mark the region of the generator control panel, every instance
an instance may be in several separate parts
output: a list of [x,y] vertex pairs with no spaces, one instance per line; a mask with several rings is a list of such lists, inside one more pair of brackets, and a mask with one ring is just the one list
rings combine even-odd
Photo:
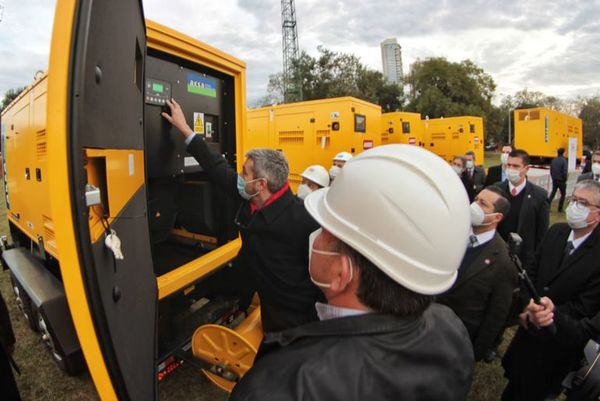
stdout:
[[166,105],[166,101],[171,98],[171,84],[167,82],[156,79],[148,78],[146,81],[145,102],[148,104],[161,106]]

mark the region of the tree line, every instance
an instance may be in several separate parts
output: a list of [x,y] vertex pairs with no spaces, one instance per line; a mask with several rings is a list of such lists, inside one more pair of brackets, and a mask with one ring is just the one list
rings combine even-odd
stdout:
[[[345,96],[351,96],[380,105],[384,112],[395,111],[417,112],[432,118],[472,115],[484,118],[487,145],[508,142],[509,124],[513,125],[510,129],[514,132],[514,123],[511,113],[516,108],[546,107],[578,117],[583,120],[584,143],[594,149],[600,148],[600,95],[563,100],[553,96],[548,96],[541,92],[524,89],[500,99],[499,104],[494,104],[496,85],[493,78],[471,60],[453,62],[441,57],[436,57],[419,60],[412,64],[410,72],[399,85],[388,83],[382,73],[363,65],[355,55],[335,52],[318,46],[318,55],[313,57],[303,51],[293,67],[294,73],[292,79],[301,82],[303,100],[312,100]],[[255,104],[261,106],[283,103],[283,73],[270,76],[266,95]]]
[[[524,89],[512,95],[502,97],[497,105],[493,103],[496,85],[492,77],[470,60],[452,62],[440,57],[418,60],[412,64],[410,72],[399,85],[387,82],[382,73],[364,66],[356,55],[334,52],[323,47],[318,47],[318,57],[313,57],[303,51],[293,65],[294,79],[301,81],[303,100],[312,100],[348,96],[355,97],[381,106],[384,112],[397,111],[419,112],[424,117],[434,118],[467,115],[479,116],[484,118],[487,145],[508,142],[510,124],[515,124],[510,114],[512,110],[520,108],[546,107],[581,118],[583,122],[584,144],[594,149],[600,148],[600,95],[563,100],[540,92]],[[283,103],[283,73],[270,76],[266,95],[257,102],[258,106]],[[8,89],[0,105],[0,112],[21,93],[24,88]]]

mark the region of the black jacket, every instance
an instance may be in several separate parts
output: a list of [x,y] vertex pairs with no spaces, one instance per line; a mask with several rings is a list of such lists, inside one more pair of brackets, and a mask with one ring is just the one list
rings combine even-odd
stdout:
[[440,401],[464,401],[471,383],[473,364],[473,355],[466,330],[454,313],[444,306],[433,304],[422,316],[401,318],[388,315],[370,314],[315,322],[268,337],[267,342],[274,343],[279,347],[258,361],[234,389],[230,401],[326,400],[331,401],[371,400]]
[[[557,316],[566,315],[575,320],[594,317],[600,310],[600,227],[596,228],[586,240],[572,254],[562,261],[563,254],[571,228],[565,223],[557,223],[551,227],[540,247],[538,261],[530,270],[530,276],[540,295],[549,297],[556,304]],[[562,379],[570,369],[576,365],[580,358],[581,347],[576,343],[558,341],[557,336],[545,335],[541,336],[520,328],[507,351],[503,361],[507,377],[515,383],[521,383],[526,392],[538,389],[558,388]],[[528,395],[528,399],[534,400],[533,396]]]
[[[549,222],[549,206],[547,202],[548,194],[546,190],[528,181],[523,191],[524,191],[524,197],[519,216],[518,223],[517,232],[523,240],[519,254],[520,259],[524,267],[526,268],[535,263],[535,253],[541,243],[548,228]],[[500,188],[510,197],[508,179],[496,185]],[[507,219],[503,219],[498,228],[499,232],[503,232],[504,225]],[[503,236],[504,241],[509,239]],[[510,210],[509,215],[515,211]]]
[[485,182],[485,186],[493,185],[501,182],[502,180],[502,165],[496,165],[498,166],[493,166],[488,169]]
[[481,252],[459,277],[451,289],[437,298],[438,302],[451,308],[463,322],[469,333],[474,349],[475,361],[483,358],[488,350],[493,348],[496,339],[503,329],[511,307],[513,294],[518,285],[517,271],[508,254],[507,246],[498,233],[491,240],[483,245]]
[[473,184],[467,174],[466,170],[464,171],[463,171],[459,177],[461,181],[462,182],[470,202],[474,202],[473,201],[476,195]]
[[3,400],[12,401],[20,401],[20,395],[14,378],[13,369],[10,362],[11,357],[8,352],[11,347],[15,344],[15,338],[7,306],[0,293],[0,388]]
[[566,181],[568,177],[568,163],[566,158],[562,156],[558,156],[552,160],[551,165],[550,172],[552,180],[559,181]]
[[233,198],[241,202],[238,220],[244,228],[240,228],[242,244],[236,264],[249,273],[247,280],[252,281],[247,284],[256,288],[260,297],[262,325],[265,332],[282,330],[317,319],[314,303],[322,298],[322,292],[309,280],[308,269],[308,238],[311,233],[320,227],[308,213],[302,202],[295,197],[290,190],[277,200],[252,215],[249,202],[242,199],[237,190],[237,172],[229,167],[225,159],[212,151],[201,137],[197,136],[189,144],[187,150],[203,168],[212,182]]
[[475,166],[473,169],[473,174],[471,175],[468,169],[465,170],[465,174],[470,184],[473,188],[474,193],[477,194],[483,189],[485,182],[486,178],[486,174],[484,169],[480,166]]

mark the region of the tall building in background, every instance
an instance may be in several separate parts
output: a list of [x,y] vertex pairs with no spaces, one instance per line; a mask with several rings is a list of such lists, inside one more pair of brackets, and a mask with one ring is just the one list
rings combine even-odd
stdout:
[[397,42],[397,38],[390,38],[381,42],[383,73],[384,77],[388,80],[388,82],[400,84],[403,76],[402,69],[402,60],[401,47]]

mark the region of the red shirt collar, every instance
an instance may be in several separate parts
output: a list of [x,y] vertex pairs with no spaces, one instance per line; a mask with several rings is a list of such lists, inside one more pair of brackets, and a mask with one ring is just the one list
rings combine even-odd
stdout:
[[266,201],[260,208],[255,205],[254,203],[250,202],[250,210],[252,214],[266,207],[277,200],[278,199],[282,197],[285,192],[289,189],[289,184],[287,181],[283,186]]

